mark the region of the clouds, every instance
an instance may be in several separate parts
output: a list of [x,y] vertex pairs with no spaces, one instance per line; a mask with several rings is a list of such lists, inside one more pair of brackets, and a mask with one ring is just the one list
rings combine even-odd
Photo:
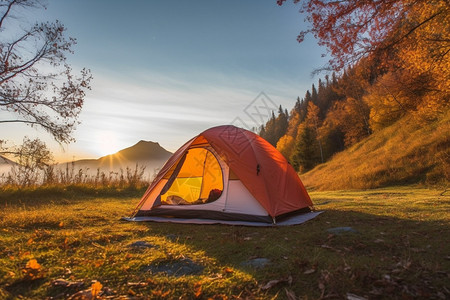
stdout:
[[143,75],[139,75],[141,71],[135,71],[133,76],[107,76],[107,74],[98,73],[91,93],[88,94],[81,118],[82,123],[78,128],[76,135],[77,141],[77,147],[90,149],[95,153],[98,141],[94,136],[98,133],[106,130],[115,132],[118,147],[115,151],[133,144],[141,139],[157,141],[170,150],[174,151],[189,138],[210,127],[225,124],[229,124],[237,118],[246,118],[244,110],[264,88],[266,93],[277,106],[281,104],[286,108],[294,99],[288,96],[294,89],[289,90],[289,84],[267,79],[263,80],[238,75],[234,76],[224,76],[220,73],[206,72],[202,74],[198,73],[189,80],[183,75],[174,75],[154,74],[147,72]]
[[[59,157],[78,158],[99,157],[103,132],[115,139],[116,151],[132,145],[141,139],[156,141],[169,150],[174,151],[187,140],[202,131],[213,126],[232,123],[236,118],[249,121],[244,110],[262,91],[276,104],[291,110],[297,96],[302,97],[313,81],[310,75],[311,71],[322,64],[321,51],[313,39],[300,46],[296,41],[296,35],[301,30],[302,20],[297,8],[291,3],[278,8],[275,1],[198,1],[194,2],[178,1],[136,1],[125,5],[123,1],[109,0],[92,1],[88,0],[68,1],[50,0],[48,8],[42,18],[51,20],[59,19],[67,26],[69,35],[76,37],[78,41],[74,55],[69,57],[69,63],[75,68],[90,67],[94,76],[92,90],[87,95],[75,137],[78,143],[65,147],[66,151],[61,153],[61,147],[51,142],[51,138],[39,131],[32,130],[31,135],[38,135],[50,144]],[[21,128],[14,133],[20,138],[29,132]]]

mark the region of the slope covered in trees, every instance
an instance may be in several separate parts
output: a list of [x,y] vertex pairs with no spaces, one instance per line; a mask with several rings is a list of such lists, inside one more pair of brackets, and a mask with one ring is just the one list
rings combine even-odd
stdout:
[[[332,58],[323,70],[333,71],[332,75],[319,80],[303,97],[298,99],[288,115],[280,109],[278,116],[273,115],[271,120],[261,128],[260,134],[273,143],[276,139],[276,146],[299,172],[304,173],[331,159],[349,162],[339,168],[339,172],[357,173],[358,166],[371,158],[375,158],[364,177],[370,182],[364,186],[377,186],[405,180],[435,182],[450,179],[445,170],[450,169],[449,156],[450,141],[449,118],[450,86],[450,18],[448,1],[442,0],[393,0],[359,1],[293,0],[300,3],[302,11],[311,25],[309,29],[300,33],[298,40],[302,41],[307,33],[313,34],[322,46],[326,46]],[[396,172],[378,170],[376,160],[389,161],[393,164],[394,156]],[[269,128],[280,128],[281,120],[287,118],[288,123],[284,135]],[[367,150],[353,157],[354,164],[343,158],[352,157],[352,146]],[[384,180],[377,180],[389,173],[394,177],[401,172],[408,172],[412,174]],[[409,149],[395,155],[383,157],[378,150],[393,153],[399,149]],[[337,168],[329,168],[326,173],[338,180]],[[336,188],[357,187],[349,181]],[[412,164],[423,166],[418,172],[409,169]],[[374,142],[378,145],[363,147],[365,143]],[[314,169],[323,169],[331,164],[325,164]],[[281,4],[286,0],[281,0],[277,2]]]
[[[417,95],[410,89],[411,96],[403,98],[403,106],[393,98],[404,95],[399,90],[404,88],[405,80],[391,81],[389,86],[380,83],[393,74],[388,72],[368,76],[367,65],[360,63],[355,67],[347,70],[340,76],[333,75],[331,79],[327,76],[306,92],[304,97],[297,99],[294,106],[288,114],[280,108],[278,116],[274,115],[261,129],[260,134],[271,142],[290,162],[300,173],[304,173],[305,183],[311,186],[323,188],[353,188],[374,187],[403,182],[425,182],[436,183],[450,180],[450,174],[446,170],[450,169],[450,128],[448,98],[444,101],[436,100],[429,94],[435,91],[424,92],[420,101],[416,100]],[[272,129],[281,127],[287,117],[287,125],[284,134]],[[433,100],[433,106],[424,103]],[[418,82],[414,88],[421,89]]]

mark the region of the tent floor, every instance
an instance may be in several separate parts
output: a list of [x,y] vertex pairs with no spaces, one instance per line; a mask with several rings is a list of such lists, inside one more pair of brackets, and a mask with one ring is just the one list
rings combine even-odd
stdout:
[[289,217],[280,221],[275,224],[258,222],[238,221],[213,220],[209,219],[192,219],[174,218],[158,217],[154,216],[138,217],[131,218],[123,217],[122,220],[138,222],[146,221],[157,222],[171,223],[194,224],[224,224],[228,225],[249,226],[265,227],[282,226],[296,225],[301,224],[305,222],[314,218],[324,211],[317,211],[315,212],[310,212]]

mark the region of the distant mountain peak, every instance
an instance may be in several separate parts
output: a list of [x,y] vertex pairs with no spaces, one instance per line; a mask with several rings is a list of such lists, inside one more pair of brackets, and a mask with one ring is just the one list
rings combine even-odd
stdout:
[[165,160],[173,154],[162,147],[161,147],[159,143],[151,141],[141,140],[132,146],[121,150],[114,154],[108,155],[100,158],[99,160],[109,159],[112,157],[119,157],[123,159],[131,161],[160,160]]
[[159,143],[157,142],[142,140],[139,141],[139,142],[134,145],[145,144],[150,144],[159,145]]

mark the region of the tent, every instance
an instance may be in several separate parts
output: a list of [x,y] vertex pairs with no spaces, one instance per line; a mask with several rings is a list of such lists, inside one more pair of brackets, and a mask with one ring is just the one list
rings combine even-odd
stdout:
[[299,224],[314,217],[319,213],[311,212],[312,202],[298,175],[282,154],[264,139],[250,131],[230,125],[225,125],[208,129],[187,142],[168,159],[147,190],[131,216],[123,219],[131,221],[147,221],[208,224],[220,223],[241,225],[264,226]]

